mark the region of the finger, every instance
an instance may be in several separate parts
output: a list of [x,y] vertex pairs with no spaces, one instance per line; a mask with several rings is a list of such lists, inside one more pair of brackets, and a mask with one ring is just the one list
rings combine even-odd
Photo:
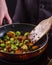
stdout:
[[10,24],[12,24],[12,20],[9,15],[8,13],[5,17],[6,17],[8,21],[6,21]]
[[0,25],[1,27],[4,17],[0,17]]

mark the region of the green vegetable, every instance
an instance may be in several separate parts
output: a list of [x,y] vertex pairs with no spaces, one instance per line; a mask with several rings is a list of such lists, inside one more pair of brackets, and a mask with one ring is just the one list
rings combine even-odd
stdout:
[[6,41],[6,44],[10,44],[11,43],[10,39],[9,41]]
[[28,46],[24,44],[21,48],[24,50],[28,50]]
[[0,50],[0,52],[4,52],[4,50]]
[[14,38],[10,38],[10,43],[14,43]]
[[28,43],[29,41],[30,40],[25,40],[24,43]]
[[3,42],[2,44],[0,44],[1,47],[4,48],[6,46]]
[[4,40],[0,39],[0,43],[3,43],[3,41]]
[[27,32],[23,35],[25,36],[28,36],[29,32]]
[[4,36],[4,40],[9,40],[9,38],[6,34],[6,36]]
[[11,44],[11,49],[14,50],[18,49],[19,48],[15,45]]
[[13,54],[18,53],[16,54],[20,53],[18,54],[29,52],[27,51],[32,51],[38,48],[37,46],[33,45],[29,39],[28,38],[29,32],[24,32],[26,33],[22,35],[20,31],[12,32],[14,31],[8,31],[5,36],[1,39],[0,40],[0,52],[7,52]]
[[6,50],[8,49],[4,48],[4,52],[8,51]]
[[15,44],[18,48],[19,44],[18,43]]
[[20,47],[24,44],[22,43],[20,43],[19,46]]
[[10,41],[14,41],[14,38],[10,38]]
[[21,32],[20,31],[16,31],[16,35],[19,36],[21,35]]
[[19,45],[20,41],[19,40],[15,40],[14,43],[18,43]]
[[17,47],[19,46],[20,41],[19,40],[15,40],[14,42]]
[[12,54],[14,54],[14,51],[9,52]]

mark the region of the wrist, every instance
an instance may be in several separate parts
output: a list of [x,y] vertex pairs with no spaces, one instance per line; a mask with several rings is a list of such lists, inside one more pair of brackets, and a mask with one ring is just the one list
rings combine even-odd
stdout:
[[5,2],[5,0],[0,0],[0,3]]

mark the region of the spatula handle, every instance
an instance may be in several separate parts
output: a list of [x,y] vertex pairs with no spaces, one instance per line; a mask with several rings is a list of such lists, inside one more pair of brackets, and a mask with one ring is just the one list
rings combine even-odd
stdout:
[[44,20],[39,23],[30,33],[28,37],[31,41],[31,42],[35,43],[40,39],[50,30],[52,23],[52,17],[49,18]]

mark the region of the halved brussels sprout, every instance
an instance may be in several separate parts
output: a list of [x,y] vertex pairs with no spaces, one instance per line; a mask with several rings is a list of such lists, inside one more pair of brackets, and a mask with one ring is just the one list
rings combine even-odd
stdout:
[[24,50],[28,50],[28,47],[25,43],[21,48]]
[[21,35],[21,32],[20,31],[16,31],[16,35],[19,36]]
[[30,35],[29,34],[29,32],[27,32],[23,35],[26,36]]
[[0,45],[3,49],[6,45],[4,43],[1,43]]

